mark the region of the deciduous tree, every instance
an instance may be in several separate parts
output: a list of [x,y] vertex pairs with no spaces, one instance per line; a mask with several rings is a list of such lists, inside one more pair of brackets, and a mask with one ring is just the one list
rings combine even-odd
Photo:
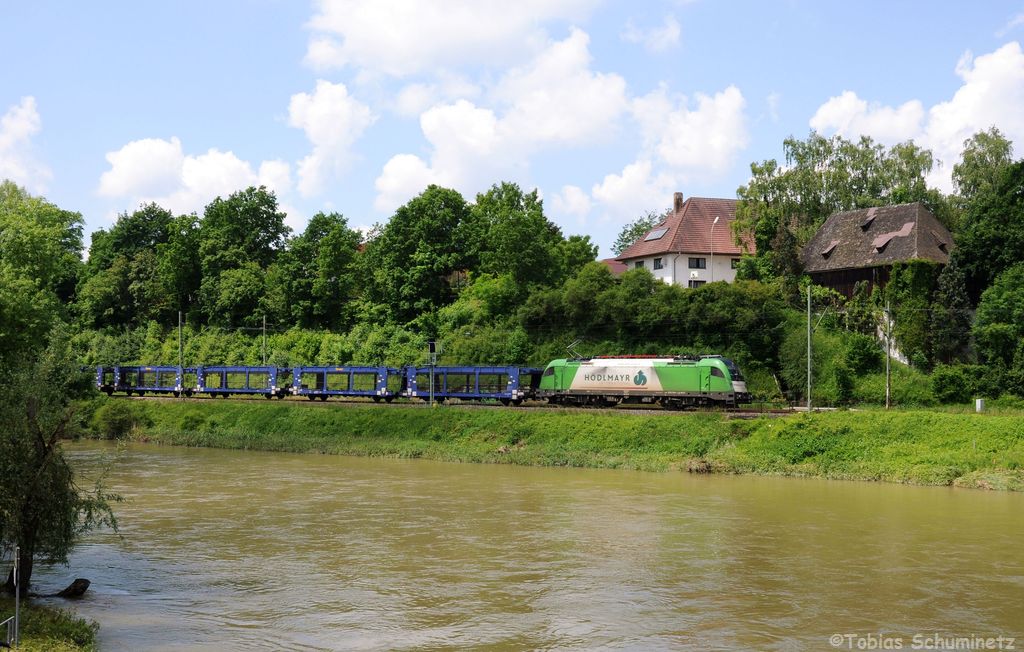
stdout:
[[[0,385],[0,543],[5,553],[19,547],[20,591],[26,594],[31,583],[35,563],[66,563],[69,553],[81,534],[95,527],[104,525],[117,526],[109,502],[119,499],[97,484],[88,492],[78,486],[75,474],[63,454],[60,440],[72,433],[74,413],[70,403],[79,374],[70,354],[66,338],[58,336],[44,354],[37,358],[26,356],[8,360],[2,366],[2,381]],[[8,592],[14,592],[13,576],[9,576],[6,585]]]

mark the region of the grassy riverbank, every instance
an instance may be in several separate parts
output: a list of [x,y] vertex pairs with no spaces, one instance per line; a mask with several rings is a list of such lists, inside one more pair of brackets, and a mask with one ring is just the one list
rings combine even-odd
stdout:
[[138,422],[129,435],[135,439],[174,445],[534,465],[621,468],[656,471],[695,470],[716,472],[790,475],[1017,490],[1024,490],[1024,415],[978,415],[923,411],[875,411],[833,412],[749,420],[730,419],[719,413],[668,413],[634,414],[557,410],[520,411],[495,409],[436,408],[359,405],[315,405],[254,401],[218,402],[126,401]]
[[[18,649],[24,652],[88,652],[96,649],[95,639],[98,629],[98,625],[75,616],[68,611],[37,604],[30,600],[22,600],[20,609],[21,641]],[[5,596],[0,599],[0,622],[14,615],[14,599]]]

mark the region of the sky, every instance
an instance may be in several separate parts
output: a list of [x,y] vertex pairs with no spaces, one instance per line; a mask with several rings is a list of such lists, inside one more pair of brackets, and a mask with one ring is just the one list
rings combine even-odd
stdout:
[[0,175],[84,217],[86,234],[111,226],[118,216],[152,200],[178,213],[198,212],[215,197],[261,183],[274,191],[296,233],[319,211],[337,211],[358,229],[387,221],[394,210],[433,183],[459,190],[469,201],[501,180],[540,190],[547,216],[569,234],[589,235],[606,257],[621,226],[652,210],[665,211],[677,190],[688,196],[731,197],[749,179],[751,162],[782,157],[783,139],[817,133],[855,138],[864,133],[887,145],[912,139],[939,159],[929,184],[951,192],[950,173],[968,136],[994,125],[1024,151],[1024,1],[910,1],[538,0],[178,0],[172,3],[125,1],[73,2],[1,0],[3,35],[0,46]]

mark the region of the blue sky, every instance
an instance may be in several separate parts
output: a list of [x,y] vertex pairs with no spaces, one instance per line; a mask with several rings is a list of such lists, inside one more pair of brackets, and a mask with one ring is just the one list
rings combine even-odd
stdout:
[[0,44],[0,174],[85,217],[87,233],[110,224],[116,215],[153,199],[177,212],[200,211],[212,198],[258,182],[273,188],[297,231],[317,210],[338,210],[359,228],[383,221],[430,182],[457,188],[469,199],[501,179],[540,189],[548,216],[569,233],[589,234],[606,255],[621,225],[648,211],[668,208],[672,194],[729,197],[748,179],[750,161],[781,157],[782,139],[817,131],[853,137],[863,133],[889,144],[912,138],[944,161],[929,181],[946,191],[963,139],[994,124],[1016,143],[1024,143],[1024,2],[785,2],[538,0],[501,1],[281,0],[178,2],[8,2],[3,6],[4,37]]

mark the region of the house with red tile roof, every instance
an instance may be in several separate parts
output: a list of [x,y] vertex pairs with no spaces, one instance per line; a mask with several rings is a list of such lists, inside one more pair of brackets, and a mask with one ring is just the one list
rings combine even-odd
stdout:
[[655,226],[616,258],[630,269],[645,268],[662,281],[692,288],[714,281],[735,281],[737,266],[742,255],[756,253],[753,238],[743,238],[740,245],[736,244],[732,228],[735,217],[737,200],[692,197],[684,201],[683,193],[677,192],[674,196],[673,209],[662,223]]
[[614,276],[618,276],[629,269],[627,265],[613,258],[603,259],[599,261],[601,264],[605,265]]

